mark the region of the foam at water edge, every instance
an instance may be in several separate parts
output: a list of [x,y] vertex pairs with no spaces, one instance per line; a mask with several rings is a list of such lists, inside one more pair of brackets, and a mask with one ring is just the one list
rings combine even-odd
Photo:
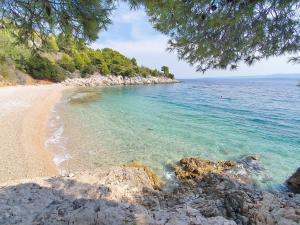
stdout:
[[53,159],[54,163],[58,166],[63,162],[71,158],[70,154],[66,153],[62,153],[64,154],[56,154]]
[[[62,138],[62,135],[64,131],[64,127],[62,126],[58,127],[60,128],[55,129],[53,133],[48,139],[45,143],[46,148],[50,146],[49,145],[59,144]],[[54,126],[52,122],[50,125],[51,127]]]
[[[61,120],[61,118],[58,114],[58,111],[54,106],[51,110],[51,114],[48,127],[50,132],[49,131],[50,134],[47,139],[45,143],[45,148],[50,151],[54,153],[53,161],[57,167],[58,167],[65,161],[70,159],[71,155],[67,153],[66,154],[66,149],[63,143],[64,139],[63,135],[64,131],[64,126]],[[58,168],[60,170],[60,174],[64,173],[62,168]]]

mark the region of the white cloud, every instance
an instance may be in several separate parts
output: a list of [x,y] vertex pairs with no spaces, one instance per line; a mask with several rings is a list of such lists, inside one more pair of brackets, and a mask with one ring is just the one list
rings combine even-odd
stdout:
[[[154,67],[159,69],[162,65],[168,65],[173,73],[181,78],[198,78],[203,73],[196,72],[195,68],[192,67],[183,61],[179,61],[175,53],[170,53],[166,51],[168,38],[153,29],[148,20],[147,16],[143,10],[130,11],[126,4],[122,3],[114,15],[112,27],[104,34],[104,38],[99,40],[91,45],[94,48],[103,48],[108,47],[119,51],[129,57],[135,57],[140,64],[150,67]],[[205,73],[206,76],[219,75],[224,75],[228,76],[235,75],[261,75],[268,74],[291,73],[300,73],[300,64],[296,65],[288,64],[286,55],[281,57],[274,57],[267,60],[263,60],[250,67],[242,63],[238,69],[234,71],[212,70]]]
[[101,43],[97,42],[92,44],[91,47],[94,48],[102,48],[109,47],[121,52],[122,53],[126,55],[133,56],[136,54],[142,54],[146,55],[151,54],[159,54],[157,55],[164,53],[167,46],[167,39],[165,36],[159,35],[160,36],[155,36],[147,39],[131,40],[124,41],[116,40],[111,40],[104,43]]

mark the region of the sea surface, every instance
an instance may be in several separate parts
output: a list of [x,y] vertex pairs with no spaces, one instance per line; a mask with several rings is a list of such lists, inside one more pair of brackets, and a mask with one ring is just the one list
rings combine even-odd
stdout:
[[297,84],[300,78],[272,77],[268,78],[205,78],[194,80],[184,80],[177,84],[168,84],[133,86],[120,86],[96,88],[80,88],[66,91],[60,104],[54,108],[49,130],[49,139],[46,144],[49,149],[55,153],[55,161],[62,171],[66,170],[75,171],[109,165],[120,165],[132,160],[138,160],[149,166],[164,178],[169,179],[171,175],[167,165],[175,162],[184,157],[195,156],[212,160],[237,159],[245,155],[258,154],[265,169],[262,173],[257,174],[255,178],[259,184],[265,187],[279,187],[294,170],[300,166],[300,88]]

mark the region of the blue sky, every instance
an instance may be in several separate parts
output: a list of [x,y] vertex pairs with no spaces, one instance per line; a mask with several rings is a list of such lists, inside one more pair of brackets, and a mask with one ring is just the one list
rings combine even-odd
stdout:
[[129,57],[135,57],[139,64],[153,68],[159,69],[162,65],[166,65],[170,67],[170,71],[175,74],[177,78],[198,78],[202,76],[208,77],[217,76],[235,76],[258,75],[293,73],[300,73],[300,64],[296,65],[287,62],[287,56],[275,57],[260,62],[250,67],[242,63],[238,69],[234,71],[226,70],[211,70],[204,74],[198,72],[190,65],[183,61],[179,61],[175,53],[166,52],[168,38],[152,28],[151,24],[148,22],[148,18],[143,9],[131,11],[125,3],[121,3],[118,8],[114,13],[112,17],[112,24],[108,26],[108,30],[100,33],[97,41],[90,45],[94,48],[100,48],[109,47],[119,51],[123,54]]

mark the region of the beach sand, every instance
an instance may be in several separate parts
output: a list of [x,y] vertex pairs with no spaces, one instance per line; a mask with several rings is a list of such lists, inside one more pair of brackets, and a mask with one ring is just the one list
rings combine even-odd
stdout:
[[49,85],[29,86],[17,86],[0,88],[0,175],[0,183],[18,179],[31,178],[35,177],[56,175],[58,171],[53,161],[53,156],[45,148],[47,129],[50,112],[53,106],[59,101],[63,89],[62,85],[53,84]]

